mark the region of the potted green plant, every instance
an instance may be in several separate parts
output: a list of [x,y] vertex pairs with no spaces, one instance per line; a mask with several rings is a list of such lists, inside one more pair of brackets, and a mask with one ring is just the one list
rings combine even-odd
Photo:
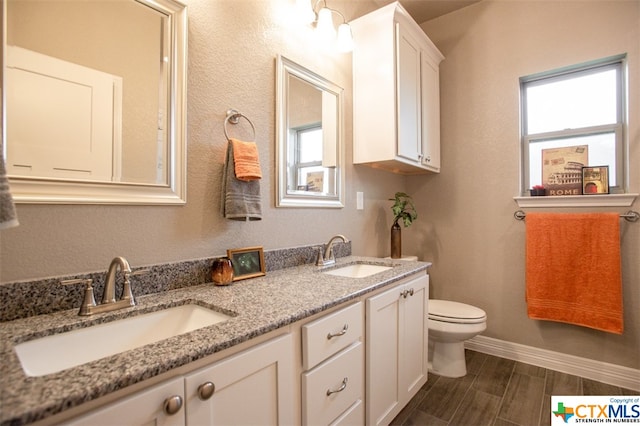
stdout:
[[409,227],[416,218],[417,220],[417,214],[413,200],[411,196],[403,192],[396,192],[395,197],[389,200],[394,201],[394,203],[391,208],[394,215],[394,221],[391,230],[391,258],[396,259],[402,257],[401,248],[402,244],[401,239],[401,231],[400,222],[401,220],[405,227]]

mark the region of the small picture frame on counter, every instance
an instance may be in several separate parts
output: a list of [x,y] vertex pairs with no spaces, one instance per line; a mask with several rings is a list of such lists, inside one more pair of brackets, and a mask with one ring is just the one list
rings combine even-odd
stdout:
[[609,194],[609,166],[589,166],[582,168],[582,194],[586,195]]
[[227,256],[231,261],[233,269],[233,281],[235,281],[262,276],[266,275],[263,247],[260,246],[256,247],[252,247],[236,249],[227,249]]

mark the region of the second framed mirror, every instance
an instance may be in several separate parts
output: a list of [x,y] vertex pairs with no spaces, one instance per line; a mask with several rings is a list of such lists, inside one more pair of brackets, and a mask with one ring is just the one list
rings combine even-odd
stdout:
[[340,208],[344,207],[344,168],[342,135],[343,131],[343,89],[325,78],[282,56],[277,57],[277,138],[277,190],[276,207],[319,207]]

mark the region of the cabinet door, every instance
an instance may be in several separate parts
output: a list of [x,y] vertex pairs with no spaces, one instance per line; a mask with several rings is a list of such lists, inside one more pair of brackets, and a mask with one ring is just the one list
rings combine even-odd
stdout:
[[421,67],[422,101],[421,105],[422,109],[422,164],[431,171],[440,172],[440,102],[439,79],[439,64],[435,63],[424,50],[421,53]]
[[366,384],[366,416],[368,425],[388,424],[392,419],[400,401],[398,382],[398,356],[400,349],[400,317],[401,285],[371,298],[366,301]]
[[401,335],[400,342],[399,382],[400,394],[406,396],[407,401],[414,395],[427,380],[428,366],[428,358],[427,354],[428,346],[428,327],[427,316],[428,310],[427,306],[428,300],[428,274],[406,284],[403,291],[407,291],[407,296],[401,299],[402,313],[400,331]]
[[[186,419],[188,425],[229,425],[233,424],[252,425],[270,424],[275,425],[296,423],[296,407],[294,399],[294,350],[292,336],[287,334],[216,363],[186,377],[185,386],[187,405]],[[200,386],[211,382],[216,389],[208,399],[200,393]]]
[[420,105],[421,101],[420,78],[420,45],[416,38],[401,25],[397,22],[396,26],[397,32],[396,36],[397,44],[397,86],[398,156],[419,163],[422,151],[420,130],[421,124],[421,112]]
[[367,300],[366,305],[367,322],[366,327],[366,374],[367,380],[366,401],[367,425],[389,424],[427,380],[428,362],[427,328],[428,276],[424,275],[400,285]]
[[[184,386],[182,377],[180,377],[134,394],[114,403],[68,422],[64,425],[83,426],[105,426],[120,425],[125,426],[144,425],[185,426],[184,393]],[[167,414],[164,408],[165,400],[174,397],[180,397],[181,405],[174,414]]]

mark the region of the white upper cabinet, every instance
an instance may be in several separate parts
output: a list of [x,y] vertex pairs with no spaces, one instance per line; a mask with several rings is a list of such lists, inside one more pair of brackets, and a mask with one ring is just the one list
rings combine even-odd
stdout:
[[355,164],[364,164],[402,174],[420,174],[426,171],[440,172],[439,64],[444,57],[412,18],[397,1],[353,21],[351,25],[356,45],[353,53],[354,129],[353,157]]

